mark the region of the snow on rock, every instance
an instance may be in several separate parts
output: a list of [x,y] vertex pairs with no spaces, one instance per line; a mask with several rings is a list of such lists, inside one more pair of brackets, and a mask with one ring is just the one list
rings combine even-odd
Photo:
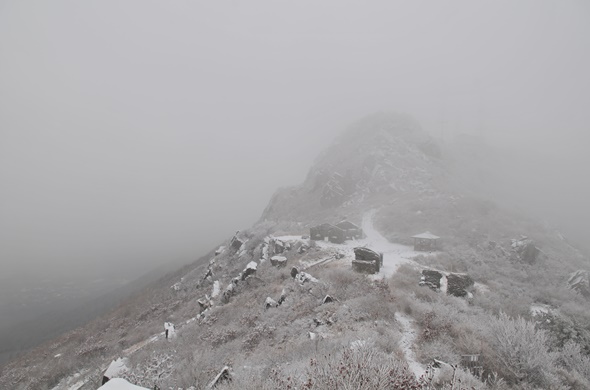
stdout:
[[571,289],[581,294],[586,298],[590,298],[590,272],[586,270],[577,270],[571,274],[568,280],[568,284]]
[[278,305],[278,304],[275,300],[270,297],[267,297],[265,301],[265,308],[270,308],[279,306]]
[[305,272],[299,272],[296,276],[297,281],[301,284],[308,282],[318,283],[318,279],[315,278],[309,274]]
[[173,324],[169,322],[165,322],[164,324],[165,332],[167,331],[167,338],[170,339],[174,338],[176,335],[176,330],[174,324]]
[[268,251],[268,245],[267,238],[265,238],[265,240],[262,245],[260,263],[262,263],[268,260],[269,256]]
[[256,274],[257,267],[257,263],[253,261],[252,261],[247,264],[246,268],[242,271],[241,280],[245,280],[248,276]]
[[211,298],[214,298],[218,296],[220,292],[220,284],[218,280],[214,281],[211,296]]
[[104,374],[104,377],[111,379],[115,378],[128,370],[127,364],[128,360],[127,358],[119,358],[117,359],[112,361],[107,369]]
[[543,304],[532,304],[530,307],[530,312],[533,317],[539,316],[545,314],[549,314],[551,308],[547,305]]
[[123,379],[119,378],[115,378],[110,380],[105,384],[98,389],[101,390],[150,390],[145,388],[134,385]]
[[272,256],[270,260],[272,265],[278,267],[284,267],[287,263],[287,258],[283,256],[280,256],[276,255],[278,256]]

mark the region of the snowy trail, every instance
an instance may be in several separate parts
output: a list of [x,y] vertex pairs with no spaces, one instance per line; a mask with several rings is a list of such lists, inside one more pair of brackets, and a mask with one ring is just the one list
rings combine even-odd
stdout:
[[363,215],[362,228],[366,238],[358,243],[364,245],[369,248],[383,253],[383,266],[378,274],[373,275],[372,278],[376,279],[385,278],[392,276],[402,264],[411,264],[418,265],[411,259],[420,254],[414,251],[411,247],[399,244],[391,243],[375,229],[373,221],[376,210],[372,209]]
[[165,333],[161,332],[163,333],[156,334],[151,337],[150,338],[140,342],[124,350],[123,349],[123,354],[126,356],[133,354],[145,346],[149,344],[158,340]]
[[425,374],[425,369],[416,361],[415,354],[413,350],[413,346],[416,338],[416,333],[412,319],[398,312],[395,315],[396,321],[401,325],[402,331],[402,336],[399,342],[406,360],[410,369],[418,379]]

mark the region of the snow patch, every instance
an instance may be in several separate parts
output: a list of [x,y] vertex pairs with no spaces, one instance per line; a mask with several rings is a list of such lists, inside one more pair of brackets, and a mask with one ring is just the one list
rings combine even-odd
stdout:
[[549,314],[550,310],[550,306],[543,304],[534,304],[530,306],[530,312],[533,317],[538,316],[545,314]]
[[220,284],[218,280],[214,281],[211,296],[211,298],[214,298],[219,295],[220,291]]
[[410,369],[418,379],[425,374],[424,368],[417,362],[413,348],[417,336],[414,328],[412,319],[396,311],[395,315],[395,319],[401,325],[402,336],[399,342],[402,351]]
[[150,390],[143,387],[140,387],[132,384],[123,379],[119,378],[115,378],[110,380],[105,384],[98,389],[101,390]]

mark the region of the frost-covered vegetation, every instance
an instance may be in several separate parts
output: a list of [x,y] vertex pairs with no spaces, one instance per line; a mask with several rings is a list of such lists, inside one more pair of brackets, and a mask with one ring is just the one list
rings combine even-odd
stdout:
[[[568,275],[578,269],[588,268],[588,260],[551,229],[451,186],[451,180],[443,181],[444,156],[413,122],[403,129],[404,117],[377,116],[357,123],[317,164],[301,187],[280,191],[272,200],[261,221],[201,259],[145,289],[111,313],[36,350],[3,368],[0,387],[15,389],[72,389],[96,389],[109,362],[118,357],[127,356],[129,370],[120,374],[130,382],[147,388],[174,389],[201,389],[211,385],[223,389],[590,389],[590,317],[587,297],[568,286]],[[309,241],[309,227],[320,222],[335,222],[345,217],[358,222],[375,209],[374,227],[391,241],[411,246],[411,236],[427,229],[444,238],[441,250],[410,259],[390,277],[381,279],[352,272],[350,254],[355,242],[342,245]],[[475,282],[461,298],[446,293],[445,289],[419,285],[422,270],[466,274]],[[466,355],[477,356],[476,368],[465,363]],[[321,198],[333,190],[326,199],[340,204],[322,205]],[[174,323],[173,333],[165,334],[164,323]],[[281,255],[281,261],[272,266],[272,255]],[[279,245],[274,237],[292,237]],[[332,175],[351,166],[350,174]],[[358,131],[366,126],[371,130],[361,136]]]

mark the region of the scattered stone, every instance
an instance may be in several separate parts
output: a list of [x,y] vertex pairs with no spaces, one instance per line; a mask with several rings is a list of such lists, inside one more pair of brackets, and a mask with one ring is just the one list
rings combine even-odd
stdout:
[[290,273],[292,278],[296,278],[299,273],[298,269],[296,267],[292,267],[291,271]]
[[284,288],[281,293],[280,297],[277,303],[279,304],[277,305],[281,305],[286,299],[286,292]]
[[439,290],[441,286],[441,278],[444,276],[440,272],[433,270],[423,270],[422,273],[421,280],[418,284],[422,286],[427,286],[434,290]]
[[182,286],[182,283],[180,282],[178,282],[171,286],[171,288],[175,291],[180,291]]
[[322,301],[323,304],[334,302],[335,300],[332,296],[328,295],[326,295]]
[[277,302],[273,299],[269,297],[267,297],[265,301],[265,309],[272,308],[279,306],[278,302]]
[[268,260],[269,255],[268,254],[268,243],[265,241],[262,245],[260,263],[262,263]]
[[237,231],[235,235],[233,237],[230,242],[230,246],[234,252],[236,252],[240,249],[244,242],[239,238],[238,237],[239,231]]
[[274,239],[273,242],[274,243],[273,248],[273,254],[280,254],[284,252],[286,248],[284,242],[278,239]]
[[447,294],[452,295],[458,297],[464,297],[470,295],[466,289],[474,285],[474,281],[469,275],[452,273],[447,276]]
[[206,310],[212,306],[212,303],[208,296],[204,297],[206,298],[202,298],[196,301],[199,305],[199,310],[200,308],[199,314],[203,313]]
[[345,257],[345,254],[341,252],[338,252],[333,256],[337,259],[341,259]]
[[248,277],[256,274],[257,267],[257,263],[253,261],[251,261],[242,272],[241,277],[242,282],[244,280]]
[[590,299],[590,272],[586,270],[578,270],[570,274],[568,281],[569,288],[581,294],[586,298]]
[[213,389],[220,384],[224,382],[230,382],[232,379],[232,374],[229,367],[225,365],[222,369],[212,381],[207,385],[206,389],[209,390]]
[[323,322],[317,318],[313,318],[314,325],[317,327],[317,326],[324,325],[324,322]]
[[309,274],[304,272],[299,272],[296,278],[299,283],[303,285],[304,284],[307,282],[311,282],[316,283],[318,280]]
[[307,235],[302,235],[301,238],[304,239],[308,239],[311,238]]
[[283,256],[272,256],[270,260],[272,265],[278,267],[282,267],[286,266],[287,262],[287,258]]
[[316,340],[318,337],[317,333],[311,332],[309,332],[308,335],[311,340]]
[[225,248],[225,246],[220,246],[215,252],[215,254],[216,256],[224,252]]
[[309,246],[307,244],[303,244],[297,249],[297,253],[300,254],[306,253],[309,249]]

